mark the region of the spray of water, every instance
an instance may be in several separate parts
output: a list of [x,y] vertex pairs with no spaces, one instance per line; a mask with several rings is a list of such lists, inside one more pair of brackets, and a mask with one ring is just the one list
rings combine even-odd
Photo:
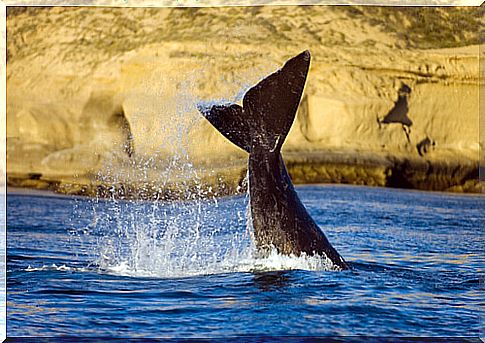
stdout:
[[[109,163],[98,177],[102,182],[121,183],[126,180],[142,181],[138,190],[141,194],[153,191],[153,187],[148,187],[155,173],[159,182],[157,187],[177,187],[179,201],[165,201],[154,199],[150,201],[125,200],[122,193],[113,186],[108,199],[97,198],[92,201],[93,217],[91,224],[81,230],[81,237],[92,246],[92,262],[103,272],[140,277],[178,277],[218,273],[290,269],[330,270],[334,268],[330,261],[317,257],[279,255],[275,250],[265,258],[256,257],[249,205],[249,193],[243,196],[220,198],[209,188],[204,187],[197,169],[191,162],[187,140],[188,132],[202,119],[195,110],[200,99],[192,95],[195,81],[189,78],[181,86],[177,94],[175,111],[172,115],[177,125],[177,130],[163,133],[170,136],[165,140],[170,147],[160,145],[160,151],[176,151],[171,155],[155,154],[151,156],[131,159],[121,168]],[[227,100],[233,102],[244,93],[240,91],[234,99]],[[248,182],[248,176],[243,182]]]

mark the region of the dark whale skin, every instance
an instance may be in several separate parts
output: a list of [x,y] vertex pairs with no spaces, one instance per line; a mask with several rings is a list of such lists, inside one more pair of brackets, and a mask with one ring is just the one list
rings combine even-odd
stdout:
[[343,270],[349,268],[347,264],[330,243],[324,234],[308,213],[295,191],[281,154],[281,147],[293,123],[300,102],[310,65],[310,51],[305,51],[285,62],[284,67],[265,78],[247,92],[243,99],[243,107],[236,104],[225,104],[208,107],[198,106],[199,110],[210,123],[223,135],[237,146],[249,153],[248,168],[251,216],[256,247],[261,255],[266,256],[273,248],[282,254],[299,256],[303,253],[309,256],[315,255],[326,256],[334,265]]

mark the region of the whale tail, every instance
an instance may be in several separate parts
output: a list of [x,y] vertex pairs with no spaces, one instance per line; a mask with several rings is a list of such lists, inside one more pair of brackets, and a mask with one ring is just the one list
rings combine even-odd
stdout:
[[286,62],[282,68],[265,78],[247,92],[243,99],[243,107],[236,104],[215,105],[210,107],[198,105],[198,109],[211,124],[223,135],[233,143],[249,153],[256,151],[274,152],[279,153],[294,120],[303,91],[310,64],[310,51],[304,51]]

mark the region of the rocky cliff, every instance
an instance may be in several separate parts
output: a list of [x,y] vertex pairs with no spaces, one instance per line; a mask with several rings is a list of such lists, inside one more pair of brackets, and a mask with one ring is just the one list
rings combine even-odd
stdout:
[[195,105],[202,101],[239,101],[248,88],[279,67],[289,58],[308,48],[312,54],[311,69],[300,108],[283,150],[292,177],[296,183],[334,182],[424,189],[478,192],[479,134],[479,91],[480,83],[478,34],[479,8],[385,8],[379,7],[267,6],[260,7],[198,8],[9,8],[7,20],[7,178],[10,185],[45,188],[71,193],[108,195],[112,193],[142,197],[187,195],[186,189],[197,189],[196,194],[222,194],[244,189],[245,153],[228,142],[197,113]]

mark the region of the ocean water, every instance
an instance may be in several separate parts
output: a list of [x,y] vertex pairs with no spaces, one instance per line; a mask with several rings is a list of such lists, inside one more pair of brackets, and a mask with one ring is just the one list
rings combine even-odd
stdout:
[[135,338],[140,337],[158,337],[211,338],[233,336],[471,336],[478,337],[480,329],[480,306],[483,302],[482,286],[484,246],[483,227],[485,197],[365,187],[324,185],[296,187],[301,199],[334,246],[351,265],[352,271],[336,271],[325,259],[281,256],[275,253],[265,259],[255,258],[247,212],[248,198],[244,196],[170,203],[89,199],[29,194],[7,194],[7,336],[74,336]]

